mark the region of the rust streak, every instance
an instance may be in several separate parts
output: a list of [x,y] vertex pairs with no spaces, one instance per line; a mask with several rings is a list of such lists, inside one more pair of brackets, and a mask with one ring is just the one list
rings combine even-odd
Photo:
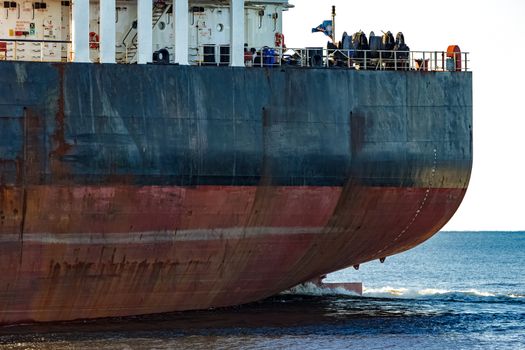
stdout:
[[55,131],[52,136],[54,143],[54,149],[50,154],[52,169],[57,177],[62,180],[66,179],[67,171],[61,162],[61,158],[71,150],[72,146],[66,142],[65,135],[65,113],[64,109],[65,105],[64,90],[64,71],[65,67],[64,64],[57,64],[56,67],[58,71],[58,82],[59,84],[58,89],[57,110],[55,116]]

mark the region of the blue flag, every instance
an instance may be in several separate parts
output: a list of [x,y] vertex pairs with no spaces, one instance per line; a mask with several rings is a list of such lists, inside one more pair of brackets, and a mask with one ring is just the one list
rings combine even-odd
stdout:
[[322,32],[326,35],[330,37],[332,37],[333,26],[332,21],[333,20],[324,20],[322,24],[315,28],[312,28],[312,33],[318,32]]

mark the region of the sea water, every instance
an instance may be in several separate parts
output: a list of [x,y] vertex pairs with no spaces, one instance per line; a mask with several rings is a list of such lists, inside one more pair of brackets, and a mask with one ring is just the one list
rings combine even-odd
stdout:
[[525,349],[525,233],[493,232],[442,232],[422,245],[408,252],[388,258],[383,265],[378,261],[362,264],[358,272],[352,268],[328,275],[327,282],[361,281],[364,285],[364,296],[357,296],[343,290],[329,291],[310,285],[298,287],[266,300],[248,305],[226,309],[95,321],[9,327],[0,328],[0,349],[7,349],[257,349]]

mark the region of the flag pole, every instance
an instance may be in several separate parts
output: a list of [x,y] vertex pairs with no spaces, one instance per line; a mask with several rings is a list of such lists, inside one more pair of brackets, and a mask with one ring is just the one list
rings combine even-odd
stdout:
[[335,30],[336,28],[335,23],[336,11],[336,7],[334,4],[332,7],[332,40],[335,45],[336,43],[336,37]]

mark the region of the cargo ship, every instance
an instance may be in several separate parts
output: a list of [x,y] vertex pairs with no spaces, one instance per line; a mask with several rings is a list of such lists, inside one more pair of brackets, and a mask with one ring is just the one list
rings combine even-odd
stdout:
[[372,47],[377,38],[354,35],[349,44],[334,42],[326,48],[287,48],[282,30],[282,12],[294,10],[287,0],[187,0],[21,1],[0,1],[0,324],[98,318],[215,308],[254,302],[336,270],[401,253],[429,239],[452,217],[466,193],[472,166],[472,74],[467,67],[469,56],[454,45],[445,51],[405,51],[386,46]]

